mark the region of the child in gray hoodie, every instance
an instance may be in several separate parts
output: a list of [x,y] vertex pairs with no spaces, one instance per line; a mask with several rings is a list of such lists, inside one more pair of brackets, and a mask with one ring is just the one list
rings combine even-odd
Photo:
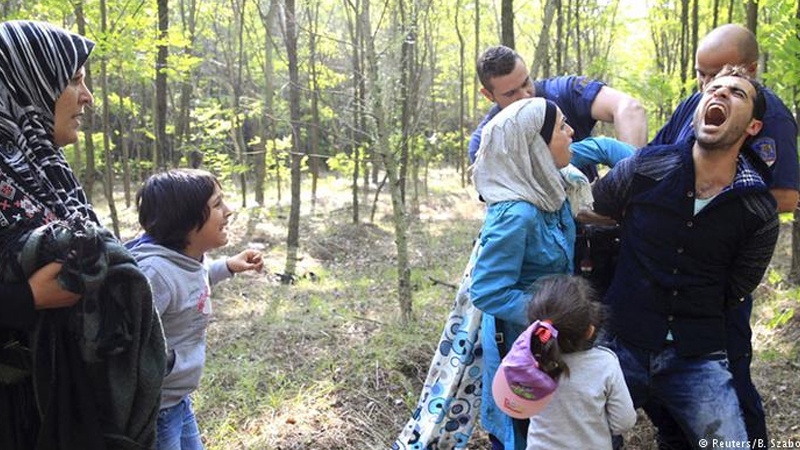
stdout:
[[194,450],[203,448],[189,396],[198,386],[205,361],[206,331],[212,309],[209,287],[242,271],[263,269],[263,261],[259,251],[248,249],[226,259],[211,261],[204,256],[207,251],[224,246],[228,240],[226,228],[231,211],[224,201],[220,184],[214,176],[206,171],[191,169],[176,169],[151,176],[136,195],[140,226],[146,231],[143,236],[126,244],[152,285],[154,301],[162,321],[168,349],[167,372],[163,384],[157,428],[157,450]]

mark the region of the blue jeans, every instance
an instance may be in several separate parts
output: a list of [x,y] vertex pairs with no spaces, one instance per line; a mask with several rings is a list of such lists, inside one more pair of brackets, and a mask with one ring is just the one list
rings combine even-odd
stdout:
[[[729,369],[733,377],[734,384],[744,419],[749,441],[753,449],[767,448],[768,442],[765,414],[760,396],[751,379],[750,368],[752,356],[752,351],[750,319],[753,303],[752,295],[748,295],[741,306],[725,310],[727,342],[727,351],[729,359]],[[665,410],[657,405],[646,406],[645,410],[653,423],[658,429],[658,437],[661,449],[674,450],[681,450],[691,448],[678,426]]]
[[727,309],[725,314],[727,338],[727,350],[730,361],[729,369],[733,376],[735,386],[744,417],[746,427],[750,441],[760,445],[753,448],[767,448],[768,441],[765,413],[760,395],[752,382],[750,368],[752,357],[752,332],[750,321],[753,304],[753,298],[751,294],[746,296],[743,304],[735,308]]
[[174,406],[160,410],[157,422],[157,450],[204,450],[198,426],[192,408],[191,400],[187,396],[179,403]]
[[680,357],[674,346],[666,345],[659,351],[651,351],[628,344],[618,338],[612,338],[606,345],[616,353],[635,407],[645,407],[646,413],[649,406],[658,405],[666,409],[679,426],[693,448],[705,450],[731,442],[746,443],[747,434],[728,365],[726,353],[722,351],[698,357]]

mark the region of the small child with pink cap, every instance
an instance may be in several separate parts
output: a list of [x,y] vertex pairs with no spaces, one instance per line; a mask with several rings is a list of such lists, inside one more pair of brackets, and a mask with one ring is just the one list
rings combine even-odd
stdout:
[[602,304],[592,300],[592,291],[587,281],[579,277],[566,275],[555,275],[542,278],[535,283],[532,289],[534,294],[528,309],[528,318],[533,324],[521,334],[501,363],[492,387],[495,403],[507,414],[516,418],[530,418],[527,440],[527,450],[588,448],[600,450],[612,448],[612,435],[619,435],[631,429],[636,421],[636,413],[617,358],[613,352],[603,347],[593,345],[596,333],[602,323]]

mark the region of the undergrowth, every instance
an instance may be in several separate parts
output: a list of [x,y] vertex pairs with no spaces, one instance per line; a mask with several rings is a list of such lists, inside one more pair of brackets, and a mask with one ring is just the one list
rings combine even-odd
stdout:
[[[301,253],[294,285],[281,284],[279,275],[286,263],[284,250],[288,204],[240,208],[231,226],[229,245],[213,253],[214,258],[235,253],[246,245],[263,250],[267,267],[263,274],[242,274],[213,288],[214,315],[208,333],[208,361],[201,385],[193,399],[204,441],[208,450],[255,449],[388,449],[414,409],[431,358],[482,219],[483,208],[472,189],[459,186],[460,175],[450,170],[432,170],[427,197],[421,197],[409,234],[415,321],[402,324],[396,292],[395,252],[388,195],[382,192],[374,224],[368,222],[374,190],[362,198],[359,224],[352,223],[351,193],[344,182],[331,178],[321,180],[317,202],[312,212],[306,188],[301,221]],[[754,378],[766,402],[771,437],[800,440],[795,412],[800,396],[796,379],[798,318],[789,313],[797,308],[800,292],[784,280],[790,251],[786,223],[771,271],[756,294]],[[655,450],[648,420],[641,415],[636,428],[625,436],[628,450]],[[135,235],[135,212],[122,208],[125,238]],[[484,435],[478,430],[469,448],[488,448]],[[237,203],[233,189],[226,190],[230,204]]]

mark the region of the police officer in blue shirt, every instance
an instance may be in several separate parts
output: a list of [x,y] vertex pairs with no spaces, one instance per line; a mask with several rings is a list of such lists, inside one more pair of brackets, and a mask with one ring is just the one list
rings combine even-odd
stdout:
[[469,156],[472,163],[480,144],[483,126],[503,108],[521,98],[543,97],[554,102],[560,108],[574,132],[573,153],[602,164],[615,163],[619,160],[630,155],[630,146],[614,146],[615,141],[602,142],[604,155],[595,156],[596,148],[585,149],[578,145],[579,141],[589,137],[597,121],[613,123],[618,140],[629,144],[635,148],[643,146],[647,139],[647,117],[644,109],[639,101],[628,95],[610,87],[599,81],[582,76],[565,76],[535,81],[531,79],[526,64],[518,53],[509,47],[497,46],[486,49],[477,62],[477,73],[482,85],[481,93],[495,104],[473,133],[469,143]]

